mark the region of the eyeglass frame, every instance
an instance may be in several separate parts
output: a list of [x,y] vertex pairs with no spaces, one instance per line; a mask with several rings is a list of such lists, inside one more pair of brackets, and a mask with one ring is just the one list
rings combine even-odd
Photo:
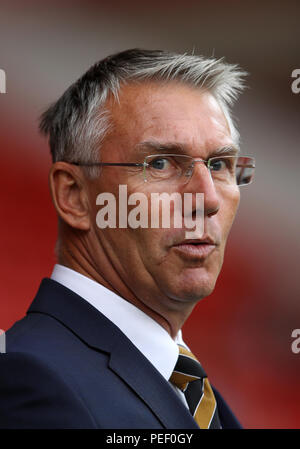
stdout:
[[[256,169],[255,163],[255,159],[251,156],[234,155],[212,156],[206,160],[199,158],[193,158],[192,156],[180,154],[173,154],[166,153],[162,154],[155,154],[147,155],[143,163],[122,163],[114,162],[116,163],[105,162],[85,163],[76,161],[72,162],[64,161],[73,165],[80,166],[90,167],[95,166],[113,166],[136,167],[143,167],[145,172],[146,168],[151,164],[146,163],[146,158],[155,156],[156,157],[184,156],[192,160],[192,172],[189,177],[187,183],[193,177],[194,171],[195,162],[203,162],[208,169],[210,174],[211,172],[209,168],[209,163],[212,159],[233,158],[249,158],[253,160],[254,165],[249,166],[245,166],[245,168],[251,168]],[[251,180],[248,184],[235,184],[238,186],[248,185],[252,183],[253,176]],[[145,174],[144,176],[144,182],[148,182]]]

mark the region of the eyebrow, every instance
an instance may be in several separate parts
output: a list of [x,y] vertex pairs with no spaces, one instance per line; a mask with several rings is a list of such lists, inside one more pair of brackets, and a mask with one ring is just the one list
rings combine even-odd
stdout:
[[214,150],[210,157],[218,156],[223,155],[233,156],[238,155],[240,151],[239,147],[238,147],[234,145],[227,145]]
[[137,145],[137,148],[140,148],[151,149],[159,153],[159,152],[174,153],[184,153],[184,147],[178,143],[176,142],[166,142],[162,143],[155,140],[149,140],[151,141],[146,141],[142,142]]
[[[186,146],[177,142],[159,142],[155,140],[145,141],[140,143],[135,146],[138,148],[150,148],[155,151],[159,153],[164,152],[162,153],[167,153],[186,154],[187,152],[185,149]],[[224,155],[233,156],[237,155],[240,151],[239,147],[238,147],[233,144],[231,145],[226,145],[213,150],[209,156],[210,158],[212,157]]]

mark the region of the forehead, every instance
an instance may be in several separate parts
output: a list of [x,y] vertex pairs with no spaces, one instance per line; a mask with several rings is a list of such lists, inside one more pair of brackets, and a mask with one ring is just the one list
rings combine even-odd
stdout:
[[123,155],[130,156],[142,142],[154,140],[161,143],[176,143],[183,147],[185,151],[191,155],[205,157],[218,148],[232,143],[229,127],[226,119],[220,106],[211,93],[175,82],[162,84],[153,82],[136,84],[129,84],[121,88],[118,102],[111,100],[109,105],[112,116],[113,130],[109,139],[112,144],[117,144]]

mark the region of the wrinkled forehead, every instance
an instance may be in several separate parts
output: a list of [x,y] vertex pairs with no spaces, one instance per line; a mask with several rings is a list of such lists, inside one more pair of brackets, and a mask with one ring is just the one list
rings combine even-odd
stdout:
[[124,151],[129,152],[135,151],[141,143],[146,141],[173,142],[183,146],[185,150],[192,155],[205,157],[212,151],[221,146],[232,145],[232,140],[228,123],[220,105],[211,93],[176,82],[170,82],[163,84],[156,82],[147,82],[136,84],[129,84],[121,88],[118,101],[110,100],[108,105],[111,114],[112,128],[110,135],[110,143],[118,144]]

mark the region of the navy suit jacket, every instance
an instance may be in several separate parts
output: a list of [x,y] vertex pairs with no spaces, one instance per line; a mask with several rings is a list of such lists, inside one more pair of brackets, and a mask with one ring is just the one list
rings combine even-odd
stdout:
[[[25,317],[16,323],[6,334],[7,352],[0,355],[0,428],[27,428],[128,429],[197,429],[198,427],[187,409],[170,385],[155,368],[118,328],[102,314],[79,296],[64,286],[50,279],[43,279],[38,292]],[[218,392],[214,390],[216,396],[220,418],[223,428],[235,428],[240,427],[238,422]]]

